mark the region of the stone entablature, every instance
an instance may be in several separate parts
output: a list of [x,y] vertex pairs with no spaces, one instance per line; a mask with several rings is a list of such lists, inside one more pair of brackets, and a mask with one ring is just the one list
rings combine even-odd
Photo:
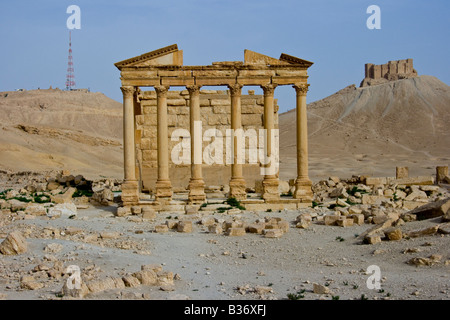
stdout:
[[406,60],[389,61],[388,63],[381,65],[376,65],[369,63],[365,64],[365,79],[361,83],[361,87],[381,84],[386,82],[415,77],[418,75],[416,70],[413,67],[413,59],[404,59]]
[[[124,113],[124,165],[125,181],[122,187],[122,196],[123,206],[141,204],[139,195],[142,190],[142,172],[145,167],[156,168],[155,198],[152,204],[163,205],[170,202],[172,198],[173,180],[180,179],[171,172],[174,166],[169,159],[171,147],[170,136],[174,129],[189,129],[191,158],[188,204],[200,204],[206,201],[202,159],[198,160],[203,144],[196,126],[200,122],[208,126],[222,130],[229,128],[233,132],[240,132],[247,128],[262,128],[267,137],[266,145],[260,150],[264,159],[277,159],[274,171],[271,161],[259,164],[263,176],[262,187],[262,201],[268,203],[283,203],[290,200],[280,200],[278,174],[277,141],[276,132],[278,121],[278,108],[273,95],[278,85],[290,85],[295,89],[296,97],[297,176],[292,204],[310,204],[312,199],[311,181],[308,176],[308,161],[306,95],[309,88],[307,70],[313,63],[284,53],[277,59],[248,50],[244,50],[244,61],[232,61],[216,62],[208,66],[183,66],[182,51],[178,50],[177,45],[172,45],[114,64],[121,72]],[[242,162],[238,161],[242,146],[237,136],[232,136],[230,144],[232,151],[228,197],[246,201],[246,182]],[[262,96],[241,95],[243,86],[258,86],[264,91]],[[202,91],[207,86],[226,86],[227,91],[210,93],[208,99]],[[153,87],[154,91],[141,91],[140,87]],[[171,91],[171,87],[185,87],[180,91]],[[208,174],[218,174],[216,169]]]

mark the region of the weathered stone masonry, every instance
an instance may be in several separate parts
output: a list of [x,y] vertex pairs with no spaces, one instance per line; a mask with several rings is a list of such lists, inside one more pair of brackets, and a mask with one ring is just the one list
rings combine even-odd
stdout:
[[[136,128],[138,133],[136,137],[136,152],[139,168],[138,174],[141,178],[143,191],[154,190],[156,177],[157,161],[157,100],[156,91],[142,91],[138,96],[141,114],[136,116]],[[200,104],[198,119],[202,122],[202,134],[209,129],[216,129],[220,131],[225,144],[226,130],[231,128],[231,106],[229,90],[200,90],[199,96]],[[169,146],[169,150],[173,150],[180,141],[171,141],[172,133],[178,129],[185,129],[189,132],[191,127],[190,121],[196,119],[195,115],[191,116],[189,107],[190,101],[190,95],[187,89],[182,91],[168,91],[167,96],[167,102]],[[253,129],[257,131],[263,129],[264,99],[263,95],[255,95],[252,89],[249,94],[241,96],[241,108],[242,130]],[[215,163],[208,165],[203,165],[204,175],[204,182],[208,185],[220,185],[227,184],[231,174],[230,165],[226,165],[225,152],[223,158],[223,166]],[[169,159],[171,169],[169,173],[173,187],[181,188],[186,186],[189,181],[191,170],[190,165],[184,164],[175,164]],[[259,175],[259,164],[249,164],[248,151],[245,155],[245,162],[243,169],[247,176],[246,180],[249,185],[254,185],[254,177]],[[278,129],[278,106],[275,98],[274,105],[274,127]],[[211,142],[203,141],[202,150]],[[246,148],[250,147],[246,139]],[[190,136],[195,136],[193,131]],[[206,171],[211,171],[210,175]]]
[[[122,187],[122,200],[124,206],[149,204],[161,207],[171,203],[173,194],[174,181],[182,181],[179,171],[175,177],[171,171],[175,172],[183,166],[176,166],[169,160],[173,144],[170,140],[171,133],[178,128],[188,129],[194,138],[196,133],[193,123],[200,120],[206,128],[213,127],[221,131],[227,129],[263,128],[270,135],[277,127],[278,119],[276,101],[273,96],[277,86],[290,85],[295,89],[297,117],[297,177],[295,181],[296,188],[292,199],[281,199],[278,190],[278,173],[264,173],[262,200],[248,200],[246,196],[246,182],[243,170],[249,166],[234,161],[229,170],[229,195],[245,202],[247,206],[256,205],[263,203],[281,205],[281,207],[298,207],[310,204],[312,199],[311,182],[308,177],[307,121],[306,116],[307,70],[313,63],[283,53],[278,60],[249,50],[244,51],[244,62],[236,61],[216,62],[208,66],[182,66],[182,51],[178,50],[177,45],[172,45],[114,64],[121,72],[124,113],[124,169],[125,181]],[[189,191],[188,204],[199,204],[205,201],[205,173],[212,175],[223,172],[224,168],[210,168],[196,161],[191,161],[188,187]],[[264,91],[262,97],[251,94],[243,96],[242,91],[243,86],[259,86]],[[152,188],[152,178],[154,182],[155,199],[151,202],[140,200],[140,192]],[[204,146],[202,139],[190,138],[191,157],[195,158],[195,150],[201,150]],[[205,91],[205,86],[224,86],[228,91]],[[269,156],[278,150],[271,150],[270,137],[268,146],[264,151]],[[235,137],[232,145],[234,156],[239,151],[237,142]],[[141,91],[140,87],[153,87],[154,91]],[[170,87],[185,87],[180,91],[171,91]]]
[[363,87],[372,85],[376,85],[390,81],[392,81],[414,77],[418,75],[416,70],[413,67],[413,59],[404,59],[406,60],[389,61],[388,63],[381,65],[375,65],[371,63],[365,64],[365,79],[362,81],[360,86]]

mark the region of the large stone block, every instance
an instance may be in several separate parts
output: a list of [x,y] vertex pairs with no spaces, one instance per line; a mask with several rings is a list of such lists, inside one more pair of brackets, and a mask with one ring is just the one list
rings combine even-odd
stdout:
[[230,123],[231,121],[231,115],[227,114],[210,114],[208,117],[208,125],[214,126],[217,125],[226,125]]
[[392,181],[400,185],[404,185],[408,186],[413,185],[430,185],[434,184],[434,178],[431,176],[420,176],[418,177],[414,177],[398,179]]
[[409,176],[409,168],[407,167],[396,167],[396,179],[408,178]]
[[362,214],[352,214],[347,217],[354,219],[353,220],[354,224],[360,225],[364,224],[364,215]]
[[284,234],[283,230],[279,229],[264,229],[264,237],[269,238],[278,238],[280,237]]
[[157,159],[157,150],[143,150],[142,153],[142,160],[145,161],[156,161]]
[[213,112],[216,114],[227,114],[231,112],[231,106],[229,105],[221,105],[217,106],[213,106]]
[[67,191],[62,194],[52,195],[50,196],[53,203],[54,202],[55,204],[70,203],[72,202],[72,198],[73,194],[78,190],[76,188],[70,187]]
[[338,217],[340,218],[336,221],[336,225],[343,227],[346,227],[353,226],[353,222],[354,222],[353,218],[342,217]]
[[263,122],[262,121],[262,115],[260,114],[242,114],[241,116],[242,126],[261,126]]
[[157,110],[156,106],[145,106],[147,107],[143,107],[143,113],[144,115],[148,115],[153,114],[151,115],[156,115],[157,111]]
[[264,107],[257,105],[243,105],[241,110],[242,114],[263,114],[264,110]]
[[136,272],[132,275],[136,278],[137,278],[142,285],[156,285],[158,280],[158,278],[157,273],[152,270],[142,270],[137,272]]
[[179,221],[177,225],[177,231],[179,232],[188,233],[192,232],[193,224],[192,226],[192,221],[185,220],[183,221]]
[[177,115],[168,115],[167,118],[167,123],[169,127],[175,127],[177,126],[177,122],[178,118]]
[[229,228],[227,231],[227,235],[230,236],[242,236],[246,234],[245,228],[239,227],[235,227],[233,228]]
[[211,99],[210,101],[210,105],[215,106],[223,106],[230,105],[230,100],[226,99]]
[[398,228],[390,228],[384,231],[385,237],[389,240],[401,240],[403,235],[401,230]]
[[367,177],[365,182],[367,186],[368,185],[383,185],[387,183],[387,178],[383,177]]
[[435,202],[426,204],[418,207],[409,212],[408,213],[416,215],[418,220],[420,220],[432,218],[447,215],[450,211],[450,198],[448,198]]
[[6,238],[0,245],[0,253],[4,254],[5,255],[12,255],[21,254],[26,252],[28,247],[25,239],[20,232],[16,231],[12,231],[14,232],[9,233]]
[[378,234],[374,234],[372,235],[368,235],[364,237],[363,243],[368,244],[373,244],[380,243],[381,241],[381,236]]
[[189,107],[187,106],[172,106],[168,107],[168,114],[172,114],[178,115],[182,114],[187,115],[189,114]]
[[[141,116],[136,116],[136,123],[139,124],[147,126],[156,126],[157,124],[157,118],[156,114],[149,114]],[[138,119],[142,118],[143,120],[141,121]]]
[[325,225],[336,225],[336,222],[339,220],[340,216],[334,215],[325,215],[324,217],[324,221]]
[[53,207],[49,208],[47,215],[47,216],[52,217],[60,217],[67,218],[78,215],[77,214],[77,208],[75,204],[71,202],[66,202],[68,203],[63,203],[57,204]]
[[389,199],[383,196],[375,195],[363,194],[362,199],[362,204],[375,205],[379,205],[384,201],[388,200]]
[[445,177],[449,175],[448,166],[437,166],[436,169],[436,182],[439,183],[445,182]]
[[265,228],[265,223],[254,223],[247,226],[247,231],[250,233],[262,234],[262,233]]

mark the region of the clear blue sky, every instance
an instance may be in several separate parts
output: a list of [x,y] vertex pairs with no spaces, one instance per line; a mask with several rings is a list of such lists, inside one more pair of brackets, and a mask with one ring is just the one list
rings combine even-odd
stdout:
[[[308,96],[309,102],[323,98],[351,84],[359,85],[364,76],[364,63],[383,64],[390,60],[414,58],[414,66],[420,75],[433,75],[449,85],[450,79],[448,59],[450,55],[449,26],[450,0],[369,0],[303,0],[299,1],[271,0],[184,0],[153,1],[135,0],[120,1],[108,0],[0,1],[0,91],[54,87],[65,88],[68,50],[67,7],[73,4],[81,8],[81,29],[72,31],[73,55],[77,87],[99,91],[121,102],[119,72],[112,64],[175,43],[184,53],[184,65],[207,65],[215,61],[243,60],[244,48],[278,58],[282,52],[315,62],[309,70],[311,87]],[[277,88],[276,93],[282,111],[294,108],[295,91],[289,86]],[[367,7],[374,4],[381,8],[381,30],[370,30],[366,27]]]

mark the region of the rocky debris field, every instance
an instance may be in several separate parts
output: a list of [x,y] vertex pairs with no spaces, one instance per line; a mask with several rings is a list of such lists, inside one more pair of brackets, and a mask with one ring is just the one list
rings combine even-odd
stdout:
[[[4,299],[207,299],[329,299],[449,299],[450,237],[450,195],[447,183],[436,185],[431,177],[397,179],[354,176],[347,180],[331,177],[313,184],[314,200],[311,207],[297,210],[268,211],[249,211],[234,199],[209,198],[202,206],[173,206],[174,210],[157,212],[149,206],[119,208],[121,181],[114,179],[87,180],[82,175],[72,175],[68,172],[53,172],[37,174],[32,172],[12,173],[0,172],[0,297]],[[250,190],[249,197],[257,197],[255,190]],[[289,196],[289,186],[283,195]]]

